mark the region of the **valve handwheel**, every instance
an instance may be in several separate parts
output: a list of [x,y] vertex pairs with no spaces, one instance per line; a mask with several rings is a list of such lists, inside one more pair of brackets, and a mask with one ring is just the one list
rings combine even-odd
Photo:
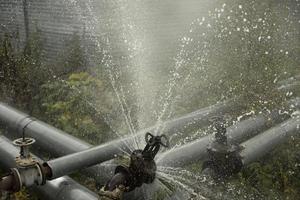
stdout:
[[15,140],[14,139],[13,144],[16,146],[22,147],[29,146],[35,143],[35,139],[31,138],[19,138]]
[[147,144],[147,145],[152,146],[158,145],[159,144],[166,148],[169,147],[169,140],[168,140],[166,135],[155,136],[152,134],[148,132],[147,132],[145,136],[145,140]]

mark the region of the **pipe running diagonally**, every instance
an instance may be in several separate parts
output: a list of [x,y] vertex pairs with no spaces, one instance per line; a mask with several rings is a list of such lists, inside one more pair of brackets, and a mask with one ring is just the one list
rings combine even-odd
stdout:
[[[33,137],[37,141],[35,145],[50,153],[54,156],[60,156],[85,150],[93,146],[45,123],[29,116],[3,103],[0,103],[0,124],[9,128],[14,131],[13,135],[7,135],[7,137],[21,137],[24,128],[25,134],[29,137]],[[242,106],[235,101],[230,101],[226,102],[223,102],[185,115],[181,117],[164,122],[165,129],[165,133],[172,133],[177,130],[190,124],[207,124],[212,116],[219,114],[224,114],[240,108]],[[138,132],[135,136],[124,136],[124,138],[114,140],[103,145],[103,149],[107,148],[106,155],[107,153],[107,160],[114,158],[114,156],[123,150],[128,151],[127,142],[133,141],[133,137],[138,137],[143,138],[146,131],[152,131],[156,126]]]
[[[282,122],[290,117],[287,113],[283,113],[279,110],[275,110],[269,114],[261,114],[240,122],[232,126],[227,129],[228,141],[235,143],[240,143],[244,141],[273,126],[274,125]],[[207,155],[207,147],[213,139],[214,137],[213,135],[209,135],[195,141],[182,146],[177,148],[172,149],[162,154],[158,157],[157,164],[163,166],[180,167],[191,163],[197,161],[204,159]],[[300,108],[300,98],[296,98],[288,102],[288,105],[294,109],[296,108]]]
[[284,142],[291,136],[295,135],[300,134],[300,116],[296,116],[296,117],[290,119],[266,131],[265,132],[254,137],[241,144],[243,148],[243,149],[240,154],[244,165],[248,165],[248,164],[257,160],[265,155],[278,145]]

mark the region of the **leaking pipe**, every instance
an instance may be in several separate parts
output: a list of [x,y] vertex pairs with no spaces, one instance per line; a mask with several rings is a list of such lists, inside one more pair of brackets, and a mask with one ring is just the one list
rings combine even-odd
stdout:
[[[261,114],[240,122],[232,126],[227,129],[228,141],[234,143],[240,143],[277,124],[282,122],[290,117],[290,115],[280,110],[276,110],[268,114]],[[182,146],[168,151],[164,153],[159,156],[157,161],[157,165],[165,166],[180,167],[191,163],[197,161],[204,159],[207,155],[207,147],[213,139],[215,137],[212,135],[208,135],[188,144]],[[294,109],[299,107],[300,98],[296,98],[288,102],[288,105]]]
[[[37,139],[35,145],[55,156],[60,156],[85,150],[91,147],[91,145],[72,136],[45,123],[31,117],[3,103],[0,103],[0,123],[1,125],[10,129],[10,134],[13,133],[13,135],[5,135],[10,138],[15,137],[21,137],[23,130],[25,135]],[[239,108],[238,103],[234,102],[223,102],[188,114],[182,117],[165,122],[166,132],[174,132],[179,128],[186,126],[191,123],[196,123],[203,124],[207,123],[211,116],[218,114],[223,114]],[[144,138],[145,131],[150,131],[154,129],[154,127],[139,132],[134,136],[126,136],[122,139],[117,139],[100,146],[103,151],[103,161],[112,159],[117,154],[124,151],[129,151],[127,144],[135,138]]]
[[241,154],[243,164],[246,165],[257,160],[268,153],[278,145],[284,142],[291,136],[295,135],[300,134],[300,117],[296,115],[296,117],[290,119],[268,130],[263,133],[256,136],[241,144],[241,145],[244,149],[241,151],[240,156]]
[[[99,198],[95,193],[89,190],[83,186],[79,184],[69,177],[65,176],[48,182],[42,186],[33,186],[31,189],[40,195],[41,199],[52,200],[65,200],[69,199],[76,200],[98,200]],[[0,167],[5,170],[15,167],[15,157],[19,155],[19,149],[14,146],[6,137],[0,135],[0,155],[1,159],[0,163]]]
[[[49,161],[44,164],[51,168],[51,178],[55,178],[72,173],[73,172],[96,164],[105,161],[106,156],[102,156],[105,150],[102,145],[100,145],[83,151],[68,155]],[[269,114],[265,115],[262,114],[243,121],[237,125],[229,128],[228,132],[228,136],[230,140],[234,140],[234,142],[239,143],[246,139],[254,136],[260,132],[270,127],[275,124],[283,121],[290,116],[287,114],[282,114],[277,110]],[[203,154],[206,150],[207,145],[202,145],[207,143],[211,141],[211,136],[208,136],[201,139],[195,143],[189,144],[179,148],[173,150],[174,154],[170,155],[170,152],[158,161],[158,164],[160,164],[171,161],[177,163],[182,163],[186,164],[202,158]],[[205,149],[200,151],[199,152],[199,147]]]
[[[119,152],[121,150],[126,152],[130,152],[130,149],[127,148],[126,143],[127,142],[120,141],[116,142],[111,142],[84,150],[76,153],[67,155],[47,162],[44,164],[51,169],[51,180],[71,173],[106,161],[109,160],[106,158],[114,158],[116,153],[115,148],[118,148]],[[175,120],[179,122],[184,121],[184,124],[191,123],[200,119],[204,119],[208,121],[207,116],[213,114],[213,115],[217,113],[211,111],[220,110],[223,106],[217,105],[219,106],[213,106],[205,109],[200,112],[195,112],[183,117],[177,119]],[[172,124],[168,127],[176,128],[180,123],[173,123],[173,121],[169,121],[168,124]],[[213,108],[217,107],[217,109]]]

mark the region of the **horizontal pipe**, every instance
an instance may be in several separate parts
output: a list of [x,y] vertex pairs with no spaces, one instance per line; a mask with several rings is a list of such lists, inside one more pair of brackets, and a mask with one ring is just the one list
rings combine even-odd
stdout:
[[300,133],[300,120],[299,116],[294,118],[293,118],[286,121],[272,128],[261,134],[256,136],[241,144],[241,145],[244,149],[242,150],[240,154],[242,158],[243,163],[246,165],[252,162],[257,160],[268,153],[269,152],[278,145],[286,141],[289,137]]
[[37,142],[33,146],[38,146],[48,151],[51,151],[53,154],[58,156],[72,153],[84,150],[93,146],[68,134],[56,128],[34,118],[33,118],[26,114],[5,104],[6,103],[0,103],[0,123],[4,128],[8,128],[11,130],[6,135],[10,138],[17,137],[21,137],[24,130],[26,136],[34,138]]
[[[28,137],[32,137],[36,139],[36,145],[55,156],[60,156],[76,152],[82,151],[91,147],[91,145],[45,123],[35,119],[3,103],[0,103],[0,123],[5,126],[13,130],[14,135],[6,135],[10,138],[15,137],[21,137],[23,130]],[[239,104],[235,102],[223,102],[188,114],[182,117],[171,120],[165,122],[165,133],[173,133],[178,129],[192,123],[206,124],[212,115],[221,114],[240,108]],[[122,139],[117,139],[110,142],[103,146],[103,148],[109,148],[104,152],[108,155],[106,160],[113,159],[115,155],[121,152],[122,146],[124,150],[128,150],[126,145],[138,137],[140,141],[146,131],[152,131],[156,126],[152,127],[137,133],[138,136],[126,136]]]
[[[52,173],[51,180],[61,176],[70,174],[71,173],[88,167],[94,165],[104,162],[108,160],[108,158],[114,158],[116,155],[116,153],[123,152],[130,152],[130,150],[126,145],[131,139],[136,137],[140,137],[140,134],[129,138],[125,138],[124,140],[119,140],[111,142],[105,143],[105,144],[90,148],[86,150],[72,154],[67,155],[47,162],[46,165],[50,167]],[[168,130],[179,127],[178,124],[182,124],[193,123],[198,120],[202,118],[202,122],[210,120],[206,117],[212,115],[216,115],[216,110],[220,111],[223,107],[223,105],[216,105],[211,107],[195,112],[189,114],[183,117],[176,119],[172,121],[168,121],[167,124],[169,128]],[[119,152],[116,152],[116,147]],[[178,123],[174,123],[175,120]],[[183,123],[180,121],[184,121]]]
[[[52,178],[56,178],[61,176],[66,175],[78,170],[100,163],[106,159],[106,156],[102,156],[108,147],[103,148],[103,144],[83,151],[61,157],[47,162],[47,165],[51,168],[52,174]],[[243,121],[238,124],[238,125],[228,128],[228,137],[229,141],[241,142],[246,139],[253,136],[277,123],[283,121],[290,116],[286,114],[282,114],[278,111],[274,111],[266,116],[262,114]],[[185,164],[193,162],[196,159],[201,159],[202,153],[207,151],[199,151],[199,148],[206,148],[210,141],[212,136],[208,136],[201,139],[195,143],[189,144],[173,150],[173,155],[170,152],[162,156],[157,162],[160,165],[166,165],[166,162],[170,166],[174,166],[175,163],[181,163]],[[113,145],[111,144],[105,144],[108,145]]]
[[[92,148],[64,156],[51,160],[45,163],[46,166],[50,167],[51,171],[51,178],[49,179],[54,179],[62,176],[70,174],[73,172],[78,171],[97,164],[107,161],[108,157],[111,158],[115,157],[115,153],[114,149],[119,147],[114,146],[119,144],[117,144],[108,143],[108,144],[92,147]],[[122,145],[121,143],[120,146]]]
[[[217,116],[233,113],[242,109],[243,108],[243,104],[241,104],[241,98],[236,98],[238,99],[233,99],[223,102],[192,112],[181,117],[176,118],[172,120],[169,120],[163,123],[164,130],[163,134],[165,134],[169,135],[184,129],[187,126],[193,125],[197,125],[197,127],[202,127],[209,124],[211,122],[211,118]],[[157,127],[155,126],[150,129],[150,131],[151,131]]]
[[[228,141],[234,143],[239,143],[244,141],[247,139],[252,137],[276,124],[281,122],[287,119],[289,115],[281,112],[280,110],[276,110],[267,115],[261,114],[259,115],[240,122],[239,123],[228,128],[227,131]],[[182,146],[178,148],[175,148],[164,153],[159,156],[157,162],[158,165],[165,166],[180,167],[205,158],[207,155],[207,146],[213,141],[214,137],[213,135],[208,135],[193,142]],[[287,104],[294,108],[299,106],[300,98],[292,100]]]
[[[77,200],[98,200],[99,198],[95,193],[89,190],[83,186],[79,184],[72,179],[66,176],[59,178],[52,181],[48,181],[45,185],[41,186],[33,186],[31,189],[39,194],[42,199],[51,200],[70,200],[68,199]],[[0,166],[2,169],[7,170],[16,166],[15,159],[19,154],[19,149],[14,146],[6,137],[0,135],[0,158],[1,156]]]
[[[92,146],[91,145],[67,134],[66,133],[33,118],[31,118],[27,115],[0,102],[0,121],[5,125],[14,130],[16,134],[20,137],[24,129],[26,136],[35,138],[37,142],[36,143],[42,148],[56,156],[60,156],[88,149]],[[186,115],[176,119],[165,122],[166,130],[167,132],[171,132],[190,123],[195,123],[196,121],[202,124],[207,123],[211,116],[218,114],[223,114],[227,111],[238,108],[237,103],[233,102],[226,102],[214,105]],[[102,162],[114,158],[116,154],[125,151],[130,152],[126,144],[132,140],[133,136],[128,136],[123,139],[117,139],[97,147],[100,153],[97,153],[98,161],[96,162]],[[143,137],[145,132],[139,132],[135,139]],[[154,127],[147,129],[153,131]],[[12,137],[11,135],[7,135],[8,137]],[[75,161],[71,163],[76,163]],[[78,160],[77,163],[80,163]]]

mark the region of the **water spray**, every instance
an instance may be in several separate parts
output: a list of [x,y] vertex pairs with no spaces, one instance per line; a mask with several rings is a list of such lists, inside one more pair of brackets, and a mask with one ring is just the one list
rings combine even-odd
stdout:
[[115,174],[109,182],[101,189],[99,195],[108,200],[122,200],[124,192],[129,192],[134,190],[135,188],[140,187],[144,184],[150,184],[155,180],[157,167],[154,159],[161,147],[167,148],[169,145],[169,141],[165,135],[155,136],[148,132],[147,132],[145,136],[146,145],[143,150],[139,149],[133,151],[130,156],[130,164],[127,166],[121,165],[117,166],[115,170]]

